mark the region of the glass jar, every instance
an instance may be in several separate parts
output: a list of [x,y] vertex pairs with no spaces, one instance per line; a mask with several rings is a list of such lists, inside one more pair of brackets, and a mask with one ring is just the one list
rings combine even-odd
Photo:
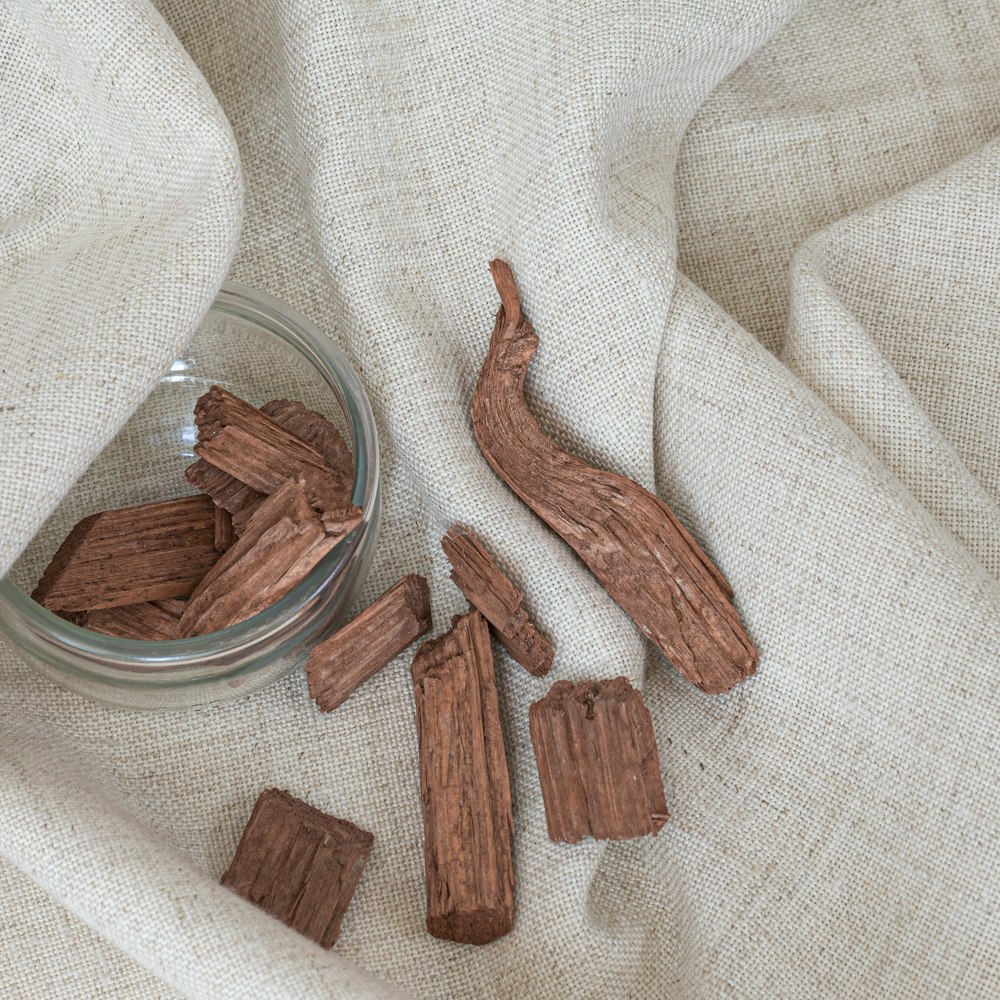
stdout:
[[[372,411],[363,387],[347,359],[319,329],[269,295],[228,281],[189,343],[125,427],[85,473],[0,584],[0,630],[26,660],[48,679],[93,700],[138,709],[175,709],[241,696],[264,687],[300,664],[311,646],[342,621],[370,567],[379,527],[380,489],[378,444]],[[259,406],[273,398],[296,399],[332,420],[352,447],[355,464],[353,502],[364,510],[360,525],[326,556],[302,582],[277,603],[244,622],[213,634],[168,641],[137,641],[106,636],[75,626],[27,597],[44,567],[77,520],[100,510],[171,498],[191,492],[182,473],[195,459],[194,401],[215,383]]]

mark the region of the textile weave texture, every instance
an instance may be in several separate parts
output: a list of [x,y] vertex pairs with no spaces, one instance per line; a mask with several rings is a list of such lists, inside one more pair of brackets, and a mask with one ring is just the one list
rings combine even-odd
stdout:
[[[451,523],[472,525],[516,580],[558,651],[551,677],[539,680],[498,654],[497,671],[513,791],[517,918],[512,934],[479,950],[434,940],[426,933],[417,745],[408,651],[328,717],[313,709],[301,670],[245,700],[177,714],[139,714],[93,705],[40,679],[11,650],[0,648],[0,976],[5,997],[438,998],[990,997],[1000,992],[998,700],[1000,646],[1000,12],[994,3],[912,0],[409,3],[392,0],[162,0],[155,5],[0,0],[0,571],[5,571],[186,342],[227,275],[277,296],[318,324],[353,360],[371,395],[384,456],[385,528],[359,608],[409,571],[429,577],[437,632],[463,607],[438,542]],[[658,490],[725,572],[762,657],[757,675],[726,696],[709,698],[679,679],[571,553],[491,472],[472,439],[468,406],[498,305],[486,264],[495,255],[511,260],[540,341],[526,395],[543,428],[571,452]],[[655,723],[671,818],[657,838],[569,847],[548,842],[526,712],[554,680],[622,675],[642,686]],[[218,885],[257,794],[273,784],[375,833],[375,848],[334,950],[327,954]]]

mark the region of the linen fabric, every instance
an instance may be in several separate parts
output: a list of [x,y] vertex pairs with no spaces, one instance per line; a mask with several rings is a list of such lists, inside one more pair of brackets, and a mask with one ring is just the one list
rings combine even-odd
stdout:
[[[997,668],[1000,664],[1000,146],[1000,16],[994,4],[892,0],[409,4],[384,0],[164,0],[152,5],[2,0],[0,27],[0,570],[5,571],[186,342],[226,275],[276,295],[320,325],[353,360],[373,400],[384,459],[385,528],[359,608],[409,571],[431,579],[436,633],[465,605],[450,581],[438,538],[454,521],[472,526],[510,572],[558,652],[550,677],[534,679],[498,650],[497,673],[513,790],[517,920],[512,934],[482,949],[438,941],[426,934],[417,745],[407,651],[330,716],[314,710],[301,670],[246,700],[182,713],[141,714],[94,705],[41,681],[10,649],[0,653],[0,979],[5,997],[243,998],[380,997],[993,997],[1000,988]],[[664,496],[734,585],[739,612],[762,653],[758,674],[724,697],[707,697],[682,681],[573,556],[493,475],[472,439],[468,407],[498,303],[485,265],[498,254],[511,261],[541,345],[528,377],[527,401],[548,434],[591,463],[629,475]],[[654,719],[671,818],[657,838],[569,847],[548,842],[526,713],[554,680],[622,675],[642,686]],[[375,848],[333,951],[326,953],[218,885],[257,794],[273,784],[375,833]]]

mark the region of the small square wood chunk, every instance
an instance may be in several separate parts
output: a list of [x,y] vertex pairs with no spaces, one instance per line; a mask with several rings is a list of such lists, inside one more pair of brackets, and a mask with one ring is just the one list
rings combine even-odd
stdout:
[[620,840],[658,833],[668,818],[657,747],[650,714],[640,694],[623,676],[607,681],[556,682],[545,697],[529,707],[529,733],[535,753],[550,839],[556,842],[576,843],[587,836],[600,840]]
[[348,821],[329,816],[282,790],[268,788],[258,798],[229,868],[220,881],[273,916],[328,949],[336,942],[344,916],[372,849],[373,835]]

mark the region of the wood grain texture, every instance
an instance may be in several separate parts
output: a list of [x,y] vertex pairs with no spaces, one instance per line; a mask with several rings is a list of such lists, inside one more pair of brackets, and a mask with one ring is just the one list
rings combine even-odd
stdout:
[[256,490],[269,494],[303,467],[323,468],[326,464],[319,452],[252,405],[218,386],[213,386],[195,403],[195,421],[198,427],[199,438],[194,450],[203,459]]
[[268,788],[258,798],[230,865],[221,882],[284,923],[329,950],[335,942],[373,846],[373,835],[348,821],[329,816],[282,790]]
[[522,595],[500,568],[475,534],[469,530],[453,527],[443,537],[442,546],[452,567],[451,578],[471,604],[486,618],[498,640],[514,659],[535,676],[544,676],[551,667],[554,655],[552,646],[536,629],[523,606]]
[[[77,624],[101,634],[127,639],[151,641],[165,641],[179,638],[179,621],[182,610],[174,613],[163,607],[169,602],[145,602],[137,604],[83,612]],[[184,602],[178,602],[182,608]]]
[[214,544],[219,553],[225,552],[233,543],[236,537],[233,526],[233,515],[226,509],[217,505],[215,509],[214,530]]
[[265,500],[250,519],[245,531],[218,561],[193,592],[181,617],[180,630],[182,638],[217,631],[245,620],[279,600],[307,575],[361,520],[360,508],[342,505],[327,474],[312,467],[301,471]]
[[412,664],[420,753],[420,772],[425,838],[425,873],[427,888],[427,928],[436,937],[471,944],[485,944],[511,931],[514,920],[511,795],[488,630],[485,620],[476,610],[456,620],[452,631],[421,645]]
[[556,446],[542,431],[524,405],[523,388],[527,368],[539,341],[524,315],[511,269],[504,261],[492,261],[491,269],[502,303],[473,398],[471,423],[484,456],[509,487],[573,548],[613,598],[686,678],[708,693],[723,693],[756,671],[758,655],[731,603],[732,589],[663,501],[626,477],[592,468]]
[[623,676],[609,681],[556,682],[545,697],[529,707],[529,730],[536,758],[550,840],[577,844],[583,837],[620,840],[657,833],[667,819],[667,808],[651,716],[640,695]]
[[285,399],[278,399],[267,402],[260,411],[312,447],[321,455],[333,481],[335,489],[345,504],[350,503],[353,489],[354,468],[353,457],[350,449],[340,432],[322,415],[304,406],[301,402]]
[[214,504],[209,497],[193,496],[106,511],[84,518],[73,528],[48,565],[31,597],[51,610],[78,611],[137,604],[148,601],[188,596],[219,558],[214,543]]
[[[257,411],[248,403],[220,389],[208,393],[200,399],[202,422],[199,426],[199,444],[201,452],[258,484],[261,488],[255,488],[204,458],[199,458],[184,474],[191,485],[211,496],[219,506],[234,515],[234,532],[240,534],[254,511],[281,481],[302,465],[315,465],[318,456],[329,473],[335,488],[346,506],[351,500],[354,470],[351,452],[339,431],[322,415],[293,400],[272,399]],[[306,452],[295,450],[290,457],[283,453],[281,431],[291,434],[310,450]],[[240,428],[240,419],[250,422],[240,433],[226,432],[226,419]],[[266,467],[268,462],[277,463],[274,469]],[[266,482],[277,485],[265,488]],[[214,436],[214,441],[201,441]]]
[[425,578],[416,574],[410,574],[399,581],[347,624],[311,650],[305,665],[310,694],[321,711],[330,712],[342,704],[359,687],[389,663],[418,638],[428,632],[432,626],[429,588]]

